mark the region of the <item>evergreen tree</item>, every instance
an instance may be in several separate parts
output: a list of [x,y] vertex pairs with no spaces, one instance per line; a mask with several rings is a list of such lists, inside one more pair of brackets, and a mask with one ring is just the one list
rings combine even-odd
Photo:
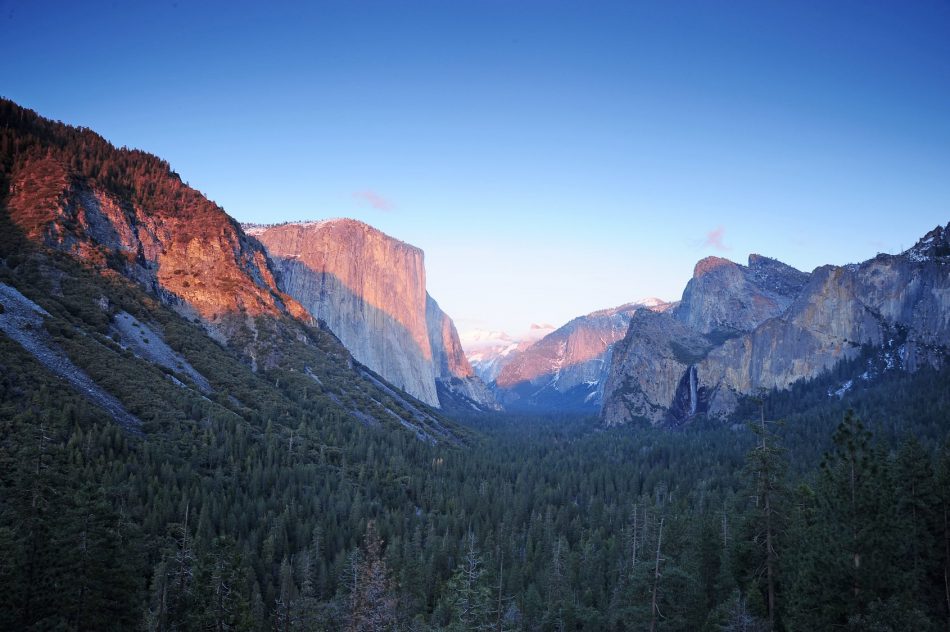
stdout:
[[940,455],[936,477],[939,503],[938,516],[938,557],[941,561],[938,581],[935,583],[942,587],[943,591],[941,606],[937,611],[942,611],[942,618],[948,630],[950,630],[950,441],[946,441],[943,446]]
[[750,517],[753,532],[752,541],[756,548],[756,575],[760,578],[762,591],[764,595],[769,630],[775,630],[777,623],[777,595],[779,587],[779,557],[780,539],[783,532],[781,506],[785,491],[784,477],[785,465],[781,449],[777,444],[777,437],[768,427],[764,412],[764,403],[760,403],[760,421],[750,426],[759,441],[747,456],[747,474],[750,478],[754,502]]
[[793,587],[793,606],[790,618],[793,629],[829,629],[848,625],[849,621],[864,616],[871,602],[889,599],[895,592],[894,569],[899,566],[893,552],[901,535],[895,527],[895,515],[885,459],[872,445],[870,433],[850,411],[833,435],[834,449],[826,455],[816,498],[816,517],[812,525],[801,532],[798,547],[804,559]]
[[448,630],[461,632],[470,631],[489,630],[493,628],[492,593],[483,558],[477,546],[475,534],[469,531],[465,539],[465,546],[462,558],[454,573],[446,586],[451,616]]

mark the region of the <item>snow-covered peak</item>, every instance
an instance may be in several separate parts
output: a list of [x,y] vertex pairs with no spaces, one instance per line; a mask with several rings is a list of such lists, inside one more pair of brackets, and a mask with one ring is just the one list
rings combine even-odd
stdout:
[[500,330],[472,329],[461,332],[459,337],[463,348],[470,359],[475,354],[485,354],[496,355],[511,347],[516,348],[520,345],[535,342],[555,330],[554,325],[532,323],[527,330],[515,335]]

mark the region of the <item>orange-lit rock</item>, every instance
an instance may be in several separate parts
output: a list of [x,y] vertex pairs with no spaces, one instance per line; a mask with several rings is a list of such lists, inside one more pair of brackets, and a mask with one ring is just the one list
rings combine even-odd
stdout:
[[597,409],[600,403],[612,346],[625,335],[631,317],[637,311],[643,309],[665,310],[668,304],[652,299],[648,301],[627,304],[616,308],[601,310],[575,319],[525,349],[502,368],[495,381],[499,398],[507,408],[558,408]]
[[265,247],[279,275],[278,284],[335,333],[356,359],[408,393],[433,406],[440,406],[438,382],[461,389],[468,398],[489,403],[487,391],[479,392],[478,382],[461,350],[454,324],[427,295],[424,256],[420,249],[395,239],[364,223],[347,219],[329,220],[247,228]]
[[[95,178],[85,177],[68,167],[70,157],[52,150],[41,158],[20,160],[11,173],[7,210],[12,221],[30,238],[72,254],[93,265],[113,268],[155,291],[184,314],[199,317],[213,326],[230,316],[289,315],[308,320],[309,316],[295,301],[277,289],[261,245],[246,236],[233,219],[199,193],[181,183],[171,172],[158,170],[142,181],[143,189],[163,189],[163,195],[130,194]],[[143,163],[159,162],[143,153]],[[120,156],[130,152],[109,148]]]

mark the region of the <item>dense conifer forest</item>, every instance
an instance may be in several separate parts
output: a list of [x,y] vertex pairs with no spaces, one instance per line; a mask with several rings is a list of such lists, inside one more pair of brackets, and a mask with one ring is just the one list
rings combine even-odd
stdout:
[[[247,372],[236,355],[119,279],[104,280],[66,260],[36,255],[7,261],[0,274],[52,313],[46,328],[76,363],[105,381],[143,422],[142,434],[124,431],[5,336],[0,342],[0,628],[26,630],[941,630],[950,625],[947,596],[950,567],[950,447],[947,443],[950,383],[946,372],[886,373],[840,397],[829,392],[856,367],[845,366],[808,384],[745,403],[731,423],[697,422],[675,432],[639,426],[604,430],[594,418],[482,416],[449,421],[460,440],[430,444],[397,426],[366,426],[328,406],[289,371]],[[177,388],[156,368],[109,343],[100,311],[84,308],[99,293],[161,325],[167,337],[216,387],[208,399]],[[47,290],[52,269],[73,279],[58,296]]]

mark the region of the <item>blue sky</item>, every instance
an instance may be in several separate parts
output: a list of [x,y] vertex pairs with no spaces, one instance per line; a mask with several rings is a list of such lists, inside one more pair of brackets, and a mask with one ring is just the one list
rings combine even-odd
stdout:
[[93,128],[117,145],[134,146],[161,155],[190,183],[242,221],[268,222],[342,216],[359,218],[426,251],[429,290],[463,330],[477,326],[520,331],[533,321],[561,324],[573,316],[647,296],[678,299],[697,259],[714,254],[742,262],[751,251],[766,254],[807,270],[824,263],[846,263],[907,247],[933,226],[950,222],[950,4],[943,2],[522,2],[339,2],[310,4],[219,2],[59,2],[0,0],[0,94],[55,119]]

